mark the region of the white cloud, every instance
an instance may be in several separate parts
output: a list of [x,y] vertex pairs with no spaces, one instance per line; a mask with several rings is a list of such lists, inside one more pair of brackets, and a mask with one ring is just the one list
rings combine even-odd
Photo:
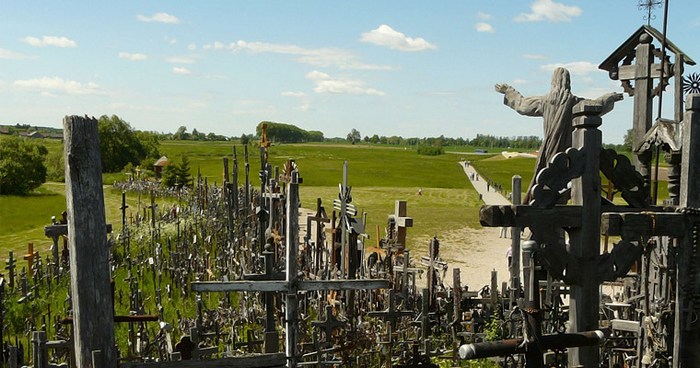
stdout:
[[598,65],[587,61],[575,61],[577,62],[564,63],[560,63],[546,64],[541,66],[541,69],[547,71],[552,71],[558,67],[566,68],[572,75],[586,75],[593,72],[598,72],[602,71],[598,69]]
[[24,42],[32,46],[37,47],[52,46],[64,48],[72,48],[77,47],[77,43],[74,41],[65,37],[51,36],[44,36],[40,38],[28,36],[23,39]]
[[483,12],[479,11],[477,14],[477,18],[480,19],[484,20],[488,20],[492,18],[491,14],[490,14]]
[[140,14],[136,17],[139,21],[146,22],[152,22],[177,24],[181,21],[175,16],[162,12],[153,14],[152,16],[145,16]]
[[386,24],[382,24],[377,28],[361,35],[360,41],[374,44],[396,50],[405,51],[423,51],[438,48],[422,38],[414,38],[408,37],[404,34],[395,30]]
[[21,89],[40,92],[43,94],[50,94],[56,92],[74,95],[97,94],[103,94],[105,93],[100,86],[92,82],[85,84],[75,81],[69,80],[65,80],[59,77],[42,77],[44,78],[39,78],[24,80],[17,80],[12,83],[14,87]]
[[522,13],[515,17],[515,22],[527,22],[547,20],[551,22],[570,22],[572,18],[582,15],[582,9],[576,6],[569,6],[549,0],[535,0],[530,6],[532,13]]
[[192,72],[188,69],[183,67],[174,67],[172,68],[172,72],[173,74],[182,75],[190,75],[191,73]]
[[166,59],[167,62],[175,64],[193,64],[195,63],[195,59],[193,57],[185,56],[174,56]]
[[16,59],[16,60],[29,58],[30,57],[23,54],[0,48],[0,59]]
[[523,57],[526,59],[538,60],[542,60],[548,58],[544,55],[538,54],[523,54]]
[[120,58],[132,61],[142,61],[147,59],[147,57],[145,54],[135,53],[124,52],[120,52],[118,55]]
[[517,78],[512,81],[513,86],[514,85],[523,85],[528,83],[528,81],[524,79]]
[[363,81],[344,78],[334,78],[327,74],[319,71],[313,71],[306,74],[306,78],[312,81],[316,84],[314,91],[318,93],[347,94],[360,95],[364,94],[371,95],[383,96],[385,93],[376,89],[367,87]]
[[488,23],[483,22],[479,22],[476,24],[476,28],[477,32],[486,32],[491,33],[495,32],[495,31],[492,25]]
[[307,49],[293,44],[280,44],[261,42],[250,42],[242,40],[238,40],[227,45],[219,41],[201,47],[206,50],[230,50],[236,52],[265,53],[270,53],[297,56],[296,62],[317,66],[324,67],[334,66],[343,69],[380,70],[391,70],[395,68],[384,65],[368,64],[363,62],[352,52],[340,49],[332,48]]
[[299,97],[297,98],[305,97],[306,95],[306,93],[299,91],[285,91],[281,93],[282,96],[287,97]]

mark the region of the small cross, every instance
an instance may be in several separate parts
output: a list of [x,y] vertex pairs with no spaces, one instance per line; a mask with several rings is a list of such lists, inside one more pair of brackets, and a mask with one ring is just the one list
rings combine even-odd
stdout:
[[648,21],[648,25],[650,25],[651,20],[655,19],[655,16],[653,14],[653,9],[662,5],[662,1],[660,0],[639,0],[638,5],[639,10],[647,10],[647,15],[643,18]]
[[14,288],[15,273],[16,265],[16,260],[13,255],[13,251],[9,251],[9,257],[6,262],[7,264],[5,267],[6,270],[8,270],[9,284],[10,289]]
[[28,268],[31,275],[29,275],[33,277],[34,270],[33,268],[34,258],[38,256],[38,252],[34,251],[34,247],[33,243],[29,243],[28,246],[28,253],[22,257],[25,261],[26,259],[28,263]]

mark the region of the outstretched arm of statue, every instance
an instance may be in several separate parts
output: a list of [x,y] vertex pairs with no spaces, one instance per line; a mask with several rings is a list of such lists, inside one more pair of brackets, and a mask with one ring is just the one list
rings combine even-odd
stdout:
[[504,95],[504,104],[510,107],[522,115],[531,116],[542,116],[542,97],[524,97],[510,85],[504,83],[495,85],[495,91]]
[[595,101],[603,106],[603,111],[601,115],[605,114],[611,111],[614,107],[615,102],[623,100],[623,94],[614,92],[608,93],[602,96],[595,100]]
[[495,85],[495,89],[498,93],[505,94],[508,90],[509,89],[514,89],[509,85],[504,83],[500,84],[500,83]]

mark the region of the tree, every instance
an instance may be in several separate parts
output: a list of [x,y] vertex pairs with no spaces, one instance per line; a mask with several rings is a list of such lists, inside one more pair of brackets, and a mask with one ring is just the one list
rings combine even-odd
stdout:
[[247,144],[251,141],[250,140],[249,136],[244,133],[242,133],[240,139],[241,144],[244,145],[249,145]]
[[633,148],[633,129],[628,129],[625,134],[623,138],[623,146],[627,151],[631,152]]
[[27,141],[19,137],[12,136],[0,139],[0,194],[26,195],[46,181],[46,168],[44,165],[44,159],[48,152],[46,148],[42,145]]
[[173,135],[172,139],[175,140],[185,140],[189,139],[189,133],[187,133],[187,129],[186,126],[180,126],[176,132]]
[[139,133],[135,132],[128,123],[123,120],[116,115],[109,117],[103,114],[98,121],[98,127],[99,141],[102,165],[102,172],[118,172],[129,163],[136,165],[141,161],[147,157],[159,157],[157,134],[143,132]]
[[361,141],[361,136],[360,132],[353,128],[347,136],[347,140],[354,144],[357,142]]
[[184,187],[191,187],[193,182],[190,172],[190,165],[187,157],[183,156],[180,163],[168,165],[165,169],[162,178],[161,185],[167,188],[174,187],[180,189]]
[[47,174],[46,178],[48,181],[59,182],[65,182],[65,166],[63,150],[54,150],[47,155],[45,159],[45,165],[47,170]]

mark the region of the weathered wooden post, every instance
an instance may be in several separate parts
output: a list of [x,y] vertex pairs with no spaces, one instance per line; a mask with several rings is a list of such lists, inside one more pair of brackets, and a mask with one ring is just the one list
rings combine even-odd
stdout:
[[[582,175],[572,180],[572,204],[582,206],[581,227],[570,231],[570,254],[584,260],[594,259],[600,255],[601,195],[600,168],[600,150],[602,143],[602,135],[598,127],[603,123],[600,114],[603,110],[602,106],[581,104],[574,108],[572,147],[583,150],[584,156],[584,170]],[[580,277],[580,285],[571,285],[571,299],[569,313],[570,331],[574,332],[591,331],[598,329],[599,312],[599,286],[594,277]],[[598,348],[593,346],[574,348],[569,350],[569,366],[598,367]]]
[[[520,253],[521,227],[511,227],[511,257],[510,272],[511,282],[510,286],[511,290],[510,294],[511,304],[519,298],[520,282],[521,277],[520,272],[521,266],[520,261],[521,257]],[[514,175],[512,178],[512,184],[511,201],[513,205],[520,205],[521,203],[522,177],[518,175]]]
[[63,121],[64,129],[64,145],[66,192],[72,299],[72,308],[74,316],[74,341],[77,367],[97,368],[92,362],[92,351],[100,350],[104,359],[98,367],[116,367],[117,360],[115,346],[112,309],[105,307],[113,305],[110,286],[109,249],[106,236],[105,213],[101,172],[101,157],[99,149],[97,119],[75,116],[66,116]]
[[285,326],[286,338],[285,345],[287,360],[287,366],[291,368],[296,367],[297,361],[297,346],[296,348],[298,330],[297,317],[298,298],[297,294],[298,288],[298,267],[297,263],[298,245],[299,185],[298,171],[292,171],[291,176],[291,181],[288,186],[287,197],[287,214],[286,219],[287,223],[286,246],[286,258],[288,261],[286,267],[286,280],[288,287],[286,298],[286,307],[285,314],[286,322]]
[[[697,317],[700,307],[695,299],[700,293],[700,283],[698,283],[700,256],[697,233],[700,229],[700,224],[694,223],[687,231],[687,235],[682,239],[678,252],[678,261],[676,291],[677,299],[675,315],[674,358],[673,367],[691,367],[697,365],[700,360],[700,322]],[[700,208],[700,179],[694,169],[700,161],[700,94],[688,95],[686,102],[686,113],[683,123],[682,140],[683,138],[681,174],[680,208]]]

